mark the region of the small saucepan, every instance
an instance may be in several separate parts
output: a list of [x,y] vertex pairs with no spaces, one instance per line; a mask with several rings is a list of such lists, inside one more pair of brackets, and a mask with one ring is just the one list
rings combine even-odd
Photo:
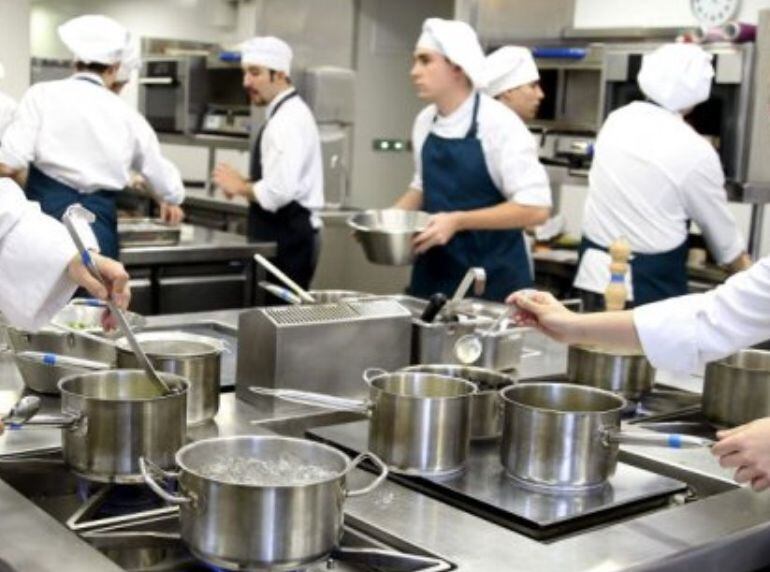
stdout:
[[501,461],[508,475],[514,479],[529,484],[559,489],[578,490],[601,486],[613,475],[616,468],[619,444],[648,445],[678,448],[711,446],[711,440],[676,434],[655,434],[621,431],[621,412],[626,406],[626,400],[613,392],[573,384],[544,382],[519,384],[503,389],[500,394],[504,405],[503,434],[501,448]]

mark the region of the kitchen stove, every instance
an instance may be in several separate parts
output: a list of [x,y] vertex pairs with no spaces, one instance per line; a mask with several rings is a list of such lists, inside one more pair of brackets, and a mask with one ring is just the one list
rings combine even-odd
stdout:
[[[622,462],[618,464],[615,475],[602,487],[576,492],[525,485],[507,476],[499,459],[499,439],[472,443],[470,457],[463,472],[449,477],[404,476],[391,473],[389,478],[406,486],[500,525],[539,540],[549,540],[678,502],[683,502],[687,495],[687,484]],[[360,421],[311,429],[308,433],[310,437],[336,446],[351,454],[367,451],[368,421]]]

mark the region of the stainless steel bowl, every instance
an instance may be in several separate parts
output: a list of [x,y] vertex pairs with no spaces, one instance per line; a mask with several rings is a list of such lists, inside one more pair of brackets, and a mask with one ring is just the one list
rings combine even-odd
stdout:
[[26,385],[34,391],[47,394],[59,394],[58,381],[64,377],[74,374],[87,372],[91,370],[63,365],[48,365],[18,354],[27,351],[51,353],[71,357],[82,358],[112,364],[116,362],[116,350],[109,345],[93,340],[65,332],[44,330],[39,332],[33,332],[7,327],[8,339],[13,350],[17,367]]
[[425,229],[428,223],[429,217],[427,213],[419,211],[409,211],[397,209],[386,209],[384,210],[368,210],[355,214],[348,219],[348,225],[354,230],[368,260],[375,264],[398,266],[411,264],[414,260],[414,252],[412,242],[414,236]]
[[[101,325],[101,319],[106,305],[102,301],[87,299],[74,299],[53,317],[52,323],[59,324],[72,328],[114,339],[122,335],[119,329],[108,332],[104,332]],[[128,311],[123,311],[133,331],[141,330],[146,325],[146,320],[142,315]]]

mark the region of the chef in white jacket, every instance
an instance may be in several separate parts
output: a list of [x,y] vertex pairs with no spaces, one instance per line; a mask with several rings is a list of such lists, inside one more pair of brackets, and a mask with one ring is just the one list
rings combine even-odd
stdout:
[[[128,307],[130,296],[127,273],[121,264],[95,253],[91,255],[108,284],[107,290],[91,276],[85,268],[67,231],[61,223],[42,213],[36,203],[26,200],[20,187],[12,179],[0,178],[0,285],[0,311],[13,325],[26,329],[35,330],[46,324],[70,299],[78,286],[84,287],[94,296],[104,299],[109,295],[123,310]],[[95,238],[87,232],[81,234],[87,247],[96,248]],[[110,320],[108,327],[114,325]]]
[[110,90],[126,48],[129,35],[125,28],[106,16],[86,15],[71,20],[59,27],[59,36],[74,55],[76,73],[68,79],[39,83],[31,86],[21,100],[13,121],[4,135],[0,147],[0,174],[13,175],[29,167],[26,190],[28,198],[39,202],[43,211],[58,219],[71,204],[81,203],[96,216],[94,231],[103,254],[116,259],[118,252],[117,219],[115,193],[125,188],[130,180],[132,168],[146,177],[155,191],[168,203],[180,204],[184,197],[184,189],[178,173],[171,173],[161,159],[157,139],[153,134],[138,128],[133,116],[136,112]]
[[697,223],[715,260],[735,272],[750,266],[742,236],[728,207],[721,164],[714,148],[682,119],[693,107],[709,98],[713,75],[711,56],[698,46],[690,44],[667,44],[644,56],[637,81],[648,100],[633,102],[611,113],[599,133],[589,177],[589,191],[584,210],[581,256],[574,286],[587,294],[591,307],[598,305],[597,296],[603,294],[610,279],[608,247],[617,239],[625,236],[632,248],[631,270],[627,278],[628,297],[636,306],[687,293],[688,221]]
[[[549,336],[564,343],[592,344],[644,352],[654,367],[675,371],[695,372],[707,362],[725,357],[751,345],[770,339],[770,257],[764,257],[746,271],[737,274],[715,289],[704,293],[677,297],[620,312],[573,313],[545,292],[524,291],[513,294],[506,300],[522,310],[516,317],[519,323],[536,327]],[[719,442],[711,451],[719,457],[722,466],[736,468],[736,481],[750,483],[756,491],[770,487],[770,418],[764,418],[731,430],[718,432]]]
[[[0,91],[0,139],[13,118],[18,103],[11,97]],[[5,71],[4,67],[0,62],[0,81],[5,77]]]
[[500,48],[486,57],[486,64],[487,80],[486,93],[512,109],[525,123],[535,119],[541,103],[545,96],[540,84],[540,76],[530,48],[518,46],[505,46]]
[[425,21],[414,51],[411,75],[418,97],[428,104],[416,117],[413,130],[415,172],[408,189],[395,204],[396,208],[426,211],[432,215],[426,229],[415,237],[414,244],[418,256],[414,264],[409,290],[413,295],[427,297],[439,291],[451,296],[469,267],[483,267],[488,275],[484,298],[501,301],[510,290],[531,285],[532,279],[521,229],[547,220],[551,205],[551,195],[546,172],[539,162],[533,140],[522,120],[500,103],[481,91],[486,81],[484,56],[474,30],[464,22],[430,18]]
[[218,164],[213,174],[214,183],[229,197],[241,196],[249,200],[247,236],[253,241],[273,241],[277,243],[276,266],[304,288],[309,288],[316,266],[320,245],[319,231],[321,222],[318,212],[324,206],[322,157],[319,132],[312,112],[295,89],[290,76],[293,53],[289,45],[276,37],[257,37],[243,43],[241,64],[244,72],[244,84],[253,105],[265,108],[266,119],[259,131],[251,153],[249,177],[245,177],[227,163]]

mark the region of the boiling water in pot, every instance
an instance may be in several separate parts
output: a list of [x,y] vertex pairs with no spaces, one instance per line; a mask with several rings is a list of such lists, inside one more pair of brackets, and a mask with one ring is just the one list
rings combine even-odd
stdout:
[[275,459],[269,459],[265,460],[241,456],[216,457],[212,462],[202,466],[196,471],[203,477],[232,484],[240,484],[256,486],[292,486],[310,484],[328,480],[336,477],[339,472],[314,464],[308,464],[297,457],[290,455],[283,455]]

